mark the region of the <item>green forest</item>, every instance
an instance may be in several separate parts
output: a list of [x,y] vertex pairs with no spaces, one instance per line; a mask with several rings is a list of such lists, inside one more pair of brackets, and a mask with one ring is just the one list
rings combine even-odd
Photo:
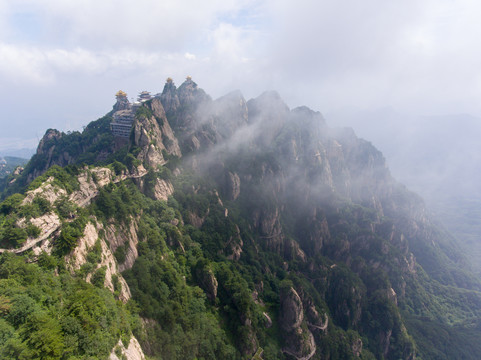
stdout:
[[[0,224],[0,358],[5,359],[128,359],[125,350],[135,337],[146,359],[477,359],[481,351],[481,281],[470,270],[454,238],[425,214],[422,200],[391,178],[379,151],[350,132],[329,129],[320,115],[306,108],[289,110],[277,95],[269,93],[247,102],[237,93],[217,103],[188,79],[178,89],[167,83],[162,96],[146,102],[137,110],[130,139],[115,139],[110,131],[113,112],[87,126],[84,131],[66,134],[49,129],[36,154],[22,172],[1,183]],[[255,124],[256,133],[234,145],[235,133]],[[198,112],[201,105],[212,110],[201,117]]]

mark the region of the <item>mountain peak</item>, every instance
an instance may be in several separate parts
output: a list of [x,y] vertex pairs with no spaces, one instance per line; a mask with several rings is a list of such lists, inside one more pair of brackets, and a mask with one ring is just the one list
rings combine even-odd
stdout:
[[124,91],[120,90],[116,93],[116,102],[113,107],[114,112],[122,110],[128,110],[132,107],[127,97],[127,95]]
[[[268,91],[246,102],[240,91],[234,91],[213,101],[189,76],[179,88],[168,78],[161,95],[144,97],[130,109],[126,92],[118,91],[114,111],[89,124],[83,132],[63,133],[49,128],[24,172],[9,180],[9,191],[22,190],[0,204],[0,253],[0,276],[6,288],[0,294],[6,306],[3,322],[9,336],[28,350],[37,349],[38,342],[31,343],[25,329],[32,330],[37,342],[46,333],[37,333],[43,323],[56,331],[54,340],[74,358],[120,356],[123,350],[118,341],[138,333],[140,344],[151,358],[263,358],[270,359],[350,358],[414,360],[417,350],[424,359],[433,359],[446,352],[448,358],[478,359],[481,333],[474,325],[481,317],[481,281],[463,268],[453,239],[430,219],[421,200],[392,179],[381,153],[370,143],[358,138],[352,130],[331,130],[320,113],[303,106],[291,110],[276,91]],[[44,280],[33,291],[30,276],[46,275],[62,302],[56,302]],[[0,341],[0,354],[10,350],[11,342]],[[119,301],[131,297],[138,306],[123,306]],[[121,142],[113,130],[122,124],[124,131]],[[27,303],[29,309],[40,309],[38,316],[22,308]],[[57,308],[44,302],[46,297],[63,311],[51,312]],[[91,314],[73,309],[100,309]],[[27,273],[26,283],[16,283]]]

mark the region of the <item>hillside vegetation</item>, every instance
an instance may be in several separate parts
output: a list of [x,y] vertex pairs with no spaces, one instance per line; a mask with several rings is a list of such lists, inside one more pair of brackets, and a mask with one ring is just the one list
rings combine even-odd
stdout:
[[248,101],[237,91],[214,101],[189,78],[178,88],[168,80],[161,95],[143,103],[136,111],[130,139],[115,139],[108,128],[116,111],[130,110],[129,103],[115,104],[113,112],[87,126],[82,133],[65,134],[49,129],[22,173],[8,179],[0,206],[0,312],[0,353],[4,359],[33,359],[134,358],[132,353],[154,359],[477,359],[481,351],[481,281],[471,273],[454,239],[428,216],[422,200],[392,178],[381,153],[367,141],[357,138],[351,129],[330,129],[321,114],[304,107],[289,109],[274,91]]

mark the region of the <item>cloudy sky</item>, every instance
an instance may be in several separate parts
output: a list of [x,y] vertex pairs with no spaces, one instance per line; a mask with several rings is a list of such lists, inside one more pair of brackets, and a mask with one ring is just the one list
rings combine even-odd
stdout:
[[481,4],[473,0],[341,0],[337,1],[311,0],[165,0],[159,1],[137,0],[0,0],[0,95],[2,110],[0,117],[0,149],[25,146],[34,147],[46,129],[76,130],[111,110],[116,90],[123,89],[133,98],[141,90],[160,92],[167,77],[171,75],[178,86],[188,74],[214,98],[239,88],[246,98],[255,97],[265,90],[276,89],[290,106],[307,105],[326,114],[352,109],[366,111],[386,108],[417,115],[466,114],[481,116]]

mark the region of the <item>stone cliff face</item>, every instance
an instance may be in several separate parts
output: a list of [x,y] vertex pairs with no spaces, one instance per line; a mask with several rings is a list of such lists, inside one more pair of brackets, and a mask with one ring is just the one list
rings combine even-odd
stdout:
[[[92,250],[98,240],[100,245],[100,261],[95,266],[94,271],[103,268],[105,269],[105,275],[104,286],[113,292],[117,290],[119,291],[119,299],[124,302],[127,302],[131,297],[130,290],[127,284],[121,275],[118,268],[117,263],[109,247],[104,241],[99,238],[98,230],[102,229],[101,225],[97,223],[95,224],[90,223],[86,225],[84,232],[84,236],[80,239],[76,248],[67,257],[67,263],[71,271],[79,270],[82,266],[88,262],[88,255]],[[114,284],[113,277],[116,276],[119,282],[120,289],[116,289]],[[93,273],[93,271],[87,275],[86,280],[90,283]]]
[[[360,358],[365,348],[361,336],[368,337],[371,349],[376,348],[378,357],[411,359],[415,357],[413,342],[409,337],[399,310],[419,281],[419,263],[435,277],[439,266],[430,258],[417,260],[424,250],[441,248],[438,241],[442,234],[433,227],[420,199],[407,191],[392,178],[381,153],[368,142],[358,138],[351,129],[330,129],[321,114],[304,107],[290,110],[277,93],[269,92],[248,101],[237,91],[214,101],[189,78],[178,88],[168,80],[161,95],[144,103],[137,112],[128,149],[142,164],[117,175],[108,167],[86,168],[78,175],[79,189],[70,194],[53,186],[53,180],[47,180],[42,187],[27,194],[24,203],[30,205],[36,196],[42,196],[52,204],[62,196],[81,208],[93,203],[102,187],[131,178],[138,188],[152,199],[167,202],[171,196],[180,196],[172,203],[193,200],[194,206],[183,209],[177,203],[175,219],[170,219],[163,234],[166,246],[177,249],[184,262],[201,263],[188,248],[197,236],[198,247],[218,261],[227,261],[235,270],[247,265],[256,270],[248,275],[250,290],[255,292],[254,303],[263,307],[263,296],[271,303],[261,312],[265,326],[280,329],[284,354],[297,359],[329,358],[329,350],[321,346],[333,334],[347,333],[348,353]],[[86,226],[84,236],[67,260],[72,271],[80,269],[100,236],[101,259],[95,269],[106,268],[105,286],[114,292],[115,275],[121,283],[120,299],[125,301],[132,296],[120,273],[132,268],[141,251],[153,238],[139,245],[140,212],[131,216],[129,224],[101,223],[94,220]],[[195,271],[183,277],[185,282],[195,281],[216,312],[222,298],[223,284],[214,267],[195,265]],[[53,164],[63,165],[76,162],[67,152],[56,156],[57,144],[66,135],[49,129],[36,152],[46,158],[45,168],[37,168],[30,176],[35,177]],[[261,348],[252,314],[236,315],[246,338],[239,352],[252,357]],[[61,221],[53,212],[31,221],[40,225],[44,237],[33,247],[36,254],[49,247],[49,237],[55,237]],[[302,288],[302,280],[276,294],[279,278],[301,278],[317,291],[315,298]],[[156,173],[172,160],[179,161],[171,168],[173,175],[169,179],[156,177]],[[207,180],[204,185],[191,185],[182,177],[192,173]],[[229,306],[240,308],[246,301],[237,292]],[[204,231],[215,232],[223,230],[212,245]],[[130,109],[129,104],[121,101],[114,106],[114,111]],[[114,255],[119,248],[126,256],[119,264]],[[454,255],[446,254],[436,260],[454,261]],[[265,293],[262,283],[267,277],[271,283]],[[452,280],[451,286],[465,281],[460,277]],[[381,313],[386,322],[371,319]],[[150,319],[152,329],[163,325]],[[260,260],[263,252],[270,254],[267,261]],[[203,208],[205,198],[212,202]],[[56,226],[52,229],[46,225],[49,221]],[[401,355],[395,350],[405,348]]]
[[166,114],[170,115],[175,113],[180,106],[180,102],[177,93],[177,88],[171,79],[169,79],[164,86],[163,91],[160,97],[160,99],[165,110]]
[[155,169],[166,163],[163,153],[181,157],[181,152],[177,140],[170,127],[160,100],[155,97],[146,107],[151,110],[152,115],[150,116],[147,114],[137,115],[133,127],[133,144],[139,147],[140,151],[137,157],[147,165]]
[[280,324],[283,331],[283,336],[285,343],[283,351],[299,360],[308,360],[316,353],[316,346],[313,335],[309,330],[304,319],[304,311],[301,299],[296,291],[291,286],[290,288],[281,292],[281,299]]
[[247,102],[239,91],[234,91],[214,101],[211,110],[212,123],[221,139],[229,139],[235,134],[237,130],[247,125],[249,120]]
[[140,345],[138,341],[135,337],[131,337],[131,338],[127,347],[126,348],[120,339],[118,343],[114,348],[109,356],[109,360],[144,360],[145,356]]
[[41,139],[37,148],[36,155],[41,156],[45,158],[44,164],[39,167],[34,169],[32,173],[28,175],[28,181],[31,181],[45,172],[49,168],[54,165],[65,166],[69,164],[70,157],[68,153],[65,153],[58,157],[54,157],[53,153],[55,149],[57,141],[62,138],[63,134],[57,130],[49,129]]
[[189,132],[194,130],[196,121],[196,112],[201,105],[211,101],[210,97],[201,89],[197,85],[189,76],[184,83],[182,83],[178,90],[172,82],[167,82],[164,88],[160,98],[170,122],[174,130],[185,131]]
[[147,103],[146,105],[152,112],[157,121],[159,128],[161,132],[161,136],[162,142],[168,154],[173,155],[180,157],[182,156],[178,141],[169,123],[164,109],[161,102],[158,98],[154,98],[151,102]]

